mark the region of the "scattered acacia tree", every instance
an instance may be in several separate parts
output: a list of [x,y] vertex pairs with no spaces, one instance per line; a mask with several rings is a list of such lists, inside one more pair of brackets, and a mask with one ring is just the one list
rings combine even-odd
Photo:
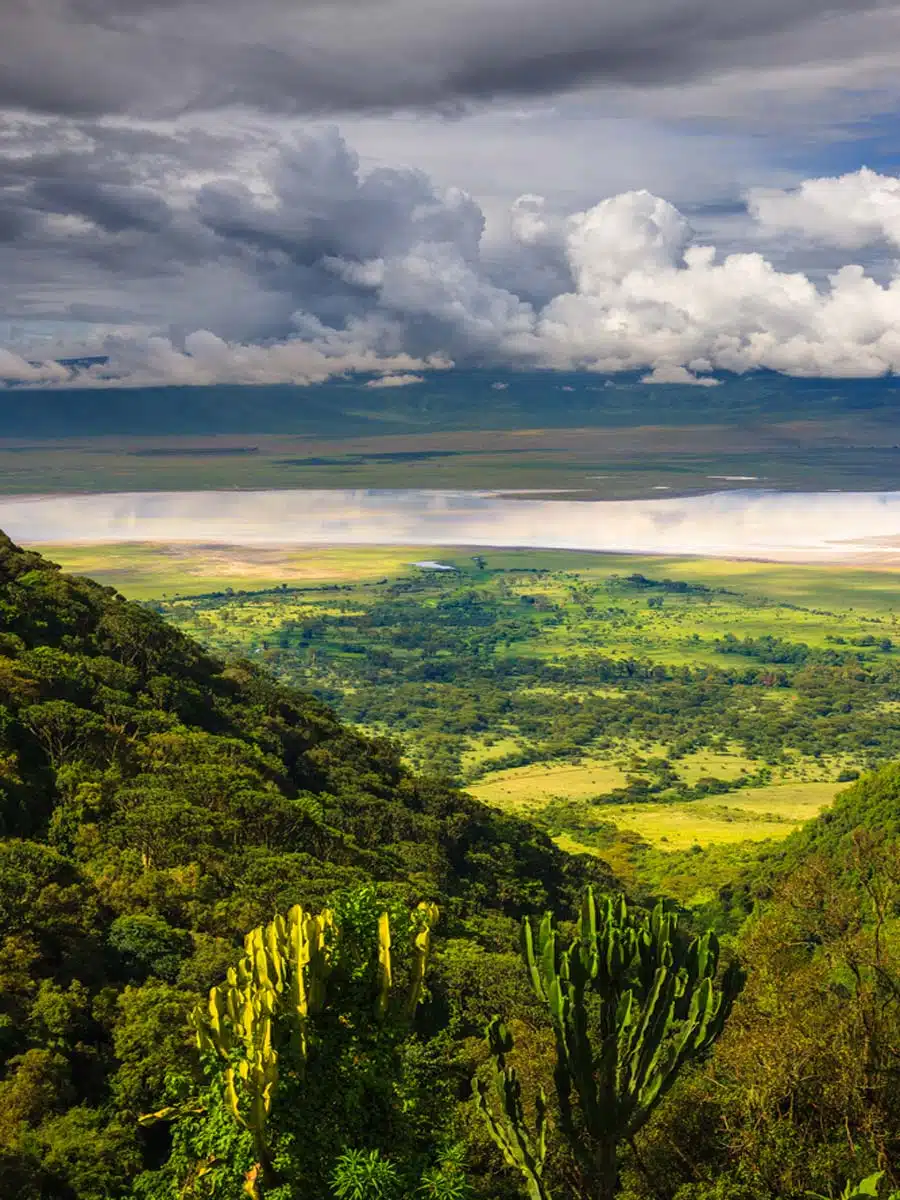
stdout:
[[[390,1178],[404,1184],[410,1170],[418,1177],[429,1165],[428,1149],[402,1127],[403,1107],[416,1108],[430,1082],[411,1077],[404,1051],[423,994],[432,929],[438,914],[434,904],[422,903],[411,912],[400,904],[380,911],[374,889],[364,887],[332,908],[313,915],[298,906],[246,935],[244,956],[191,1015],[206,1080],[204,1092],[141,1119],[146,1125],[165,1120],[173,1124],[172,1172],[184,1194],[197,1196],[237,1195],[239,1187],[254,1200],[277,1200],[324,1193],[325,1186],[350,1196],[353,1181],[369,1182],[365,1200],[386,1194]],[[397,1164],[380,1158],[378,1140],[402,1161]],[[144,1180],[141,1196],[165,1195]],[[440,1142],[440,1122],[436,1116],[435,1142]]]
[[[555,1086],[559,1112],[559,1132],[571,1150],[576,1168],[576,1195],[591,1200],[612,1200],[617,1189],[619,1147],[632,1141],[687,1062],[703,1054],[719,1036],[741,985],[740,971],[732,964],[717,984],[719,949],[713,933],[689,940],[677,934],[677,917],[658,906],[651,914],[629,910],[622,896],[606,896],[598,904],[589,888],[583,901],[575,939],[563,950],[550,913],[543,918],[536,938],[527,918],[522,925],[522,952],[536,996],[547,1005],[556,1038]],[[511,1036],[497,1019],[488,1027],[488,1041],[494,1065],[494,1093],[483,1080],[476,1080],[476,1101],[507,1163],[523,1174],[530,1200],[549,1200],[543,1176],[546,1153],[546,1100],[538,1094],[534,1128],[529,1130],[515,1071],[505,1060],[513,1045]]]

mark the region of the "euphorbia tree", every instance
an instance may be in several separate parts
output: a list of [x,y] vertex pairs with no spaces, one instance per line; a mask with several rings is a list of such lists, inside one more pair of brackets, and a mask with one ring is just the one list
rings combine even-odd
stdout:
[[219,1195],[237,1171],[244,1179],[244,1192],[257,1200],[297,1188],[322,1189],[337,1156],[360,1138],[393,1135],[398,1153],[404,1150],[402,1131],[397,1129],[395,1088],[403,1049],[422,995],[436,906],[423,903],[411,911],[397,904],[391,916],[379,907],[374,892],[364,888],[341,905],[314,915],[298,906],[246,935],[245,954],[191,1017],[208,1083],[205,1094],[142,1119],[175,1121],[176,1174],[190,1182],[195,1195]]
[[[605,896],[598,903],[589,889],[582,904],[576,937],[563,949],[550,914],[543,917],[536,936],[528,919],[522,923],[522,951],[534,991],[547,1006],[556,1038],[555,1084],[561,1134],[572,1150],[579,1178],[578,1195],[591,1200],[613,1200],[617,1186],[619,1149],[644,1125],[685,1064],[706,1052],[721,1032],[741,983],[740,971],[732,964],[717,981],[719,946],[712,931],[690,940],[677,934],[677,917],[659,906],[651,913],[630,910],[622,896]],[[488,1039],[495,1066],[495,1099],[481,1080],[476,1083],[477,1101],[507,1162],[523,1174],[531,1200],[548,1200],[543,1178],[545,1137],[544,1097],[539,1095],[536,1129],[529,1131],[514,1070],[505,1063],[513,1039],[496,1021],[488,1029]]]

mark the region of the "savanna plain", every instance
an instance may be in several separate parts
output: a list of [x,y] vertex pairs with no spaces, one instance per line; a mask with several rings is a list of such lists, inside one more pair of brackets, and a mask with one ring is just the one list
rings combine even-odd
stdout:
[[395,739],[411,767],[436,772],[496,808],[526,816],[544,827],[566,850],[600,853],[630,885],[667,894],[692,908],[713,906],[731,867],[788,835],[827,806],[848,782],[900,752],[900,596],[894,571],[544,551],[345,547],[325,550],[135,545],[45,548],[50,557],[140,600],[218,655],[261,663],[286,682],[318,696],[366,732]]

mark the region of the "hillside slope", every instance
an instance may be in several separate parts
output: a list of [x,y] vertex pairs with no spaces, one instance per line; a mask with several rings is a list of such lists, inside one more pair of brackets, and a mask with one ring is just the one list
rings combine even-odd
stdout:
[[277,684],[249,665],[224,666],[151,613],[88,580],[71,577],[0,535],[0,1077],[0,1195],[102,1198],[130,1194],[129,1182],[155,1155],[152,1135],[137,1130],[136,1115],[158,1098],[162,1075],[187,1054],[184,1012],[232,961],[243,932],[295,902],[318,906],[342,889],[375,882],[386,897],[438,900],[444,937],[476,937],[501,958],[514,948],[515,916],[549,907],[565,910],[588,878],[607,880],[602,864],[568,857],[529,824],[502,816],[440,782],[413,776],[402,767],[393,743],[360,737],[319,702]]

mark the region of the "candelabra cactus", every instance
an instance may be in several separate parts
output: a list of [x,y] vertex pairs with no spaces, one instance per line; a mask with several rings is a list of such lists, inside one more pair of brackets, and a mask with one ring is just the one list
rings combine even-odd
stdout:
[[258,1157],[258,1175],[264,1184],[272,1181],[271,1156],[265,1131],[278,1080],[278,1052],[274,1043],[274,1023],[278,1017],[288,1016],[300,1064],[305,1064],[308,1046],[307,1035],[308,1020],[324,1005],[326,982],[332,968],[334,929],[333,915],[329,909],[316,916],[307,913],[299,906],[294,906],[285,917],[278,916],[269,924],[250,930],[245,939],[245,954],[235,967],[228,970],[225,983],[211,988],[207,1004],[196,1007],[190,1018],[201,1050],[217,1054],[226,1064],[223,1074],[224,1099],[236,1120],[251,1132]]
[[439,912],[435,904],[428,902],[420,902],[414,913],[412,932],[412,963],[409,986],[403,1007],[403,1014],[408,1020],[412,1019],[422,998],[427,964],[431,946],[431,930],[438,920]]
[[583,1184],[583,1195],[596,1200],[612,1200],[617,1185],[619,1144],[630,1139],[643,1126],[686,1062],[704,1053],[719,1036],[741,985],[740,972],[732,965],[716,984],[720,948],[713,932],[690,940],[677,935],[677,917],[659,906],[650,914],[630,911],[622,896],[606,896],[598,903],[589,889],[581,907],[576,936],[563,950],[549,913],[540,923],[536,937],[529,921],[522,922],[522,952],[534,992],[548,1007],[556,1039],[555,1085],[559,1108],[560,1131],[572,1149]]
[[391,953],[391,933],[388,913],[382,913],[379,919],[377,937],[377,987],[375,1007],[375,1015],[382,1020],[389,1016],[411,1020],[422,997],[426,967],[431,943],[431,930],[438,918],[438,908],[434,903],[421,902],[412,913],[410,938],[412,954],[409,984],[405,995],[392,994],[394,982]]
[[[248,1177],[247,1190],[252,1197],[273,1182],[272,1158],[267,1136],[267,1124],[276,1092],[279,1075],[279,1046],[287,1039],[294,1048],[293,1067],[303,1073],[310,1053],[310,1021],[325,1007],[329,980],[339,962],[341,932],[330,909],[313,916],[297,905],[264,926],[253,929],[245,938],[245,953],[238,965],[227,972],[225,982],[211,989],[207,1003],[196,1007],[190,1018],[201,1050],[223,1060],[223,1092],[233,1117],[251,1133],[258,1161]],[[439,914],[435,905],[423,903],[414,911],[411,925],[412,961],[409,986],[401,996],[392,993],[391,934],[387,912],[378,921],[375,1014],[381,1021],[391,1016],[412,1018],[421,997],[431,929]]]
[[508,1165],[520,1171],[525,1180],[529,1200],[551,1200],[543,1182],[543,1174],[546,1155],[546,1097],[542,1088],[537,1091],[534,1136],[528,1130],[518,1077],[515,1069],[507,1066],[506,1056],[513,1048],[513,1038],[498,1016],[488,1026],[486,1036],[494,1063],[494,1093],[497,1101],[492,1105],[488,1086],[481,1080],[475,1080],[475,1100],[486,1121],[489,1133],[500,1149]]

